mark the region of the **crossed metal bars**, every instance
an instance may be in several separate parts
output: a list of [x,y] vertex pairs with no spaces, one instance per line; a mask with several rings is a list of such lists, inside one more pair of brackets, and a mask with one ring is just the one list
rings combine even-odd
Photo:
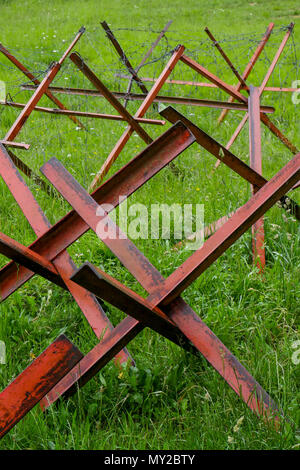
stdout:
[[[103,114],[69,110],[58,100],[57,100],[49,89],[49,87],[66,59],[86,29],[82,27],[59,61],[52,64],[42,82],[38,81],[21,62],[16,59],[11,53],[0,44],[0,51],[30,79],[35,85],[34,93],[26,104],[12,102],[7,100],[0,103],[0,104],[23,109],[1,142],[7,147],[14,147],[28,150],[30,146],[25,144],[19,143],[13,141],[19,133],[32,112],[36,111],[59,115],[65,115],[69,117],[78,125],[82,128],[85,127],[77,120],[76,116],[123,121],[127,121],[131,127],[148,145],[152,140],[146,131],[141,127],[140,123],[147,124],[164,125],[165,121],[145,118],[141,116],[133,117],[119,101],[82,61],[78,54],[71,54],[71,58],[76,65],[80,64],[80,68],[108,101],[120,114],[118,115]],[[44,181],[29,168],[24,162],[14,155],[14,160],[19,169],[28,176],[33,179],[45,190],[50,194],[49,188]],[[47,108],[36,106],[44,94],[58,105],[59,109]]]
[[[281,413],[267,394],[212,332],[179,296],[192,281],[209,266],[270,207],[281,198],[286,206],[287,199],[283,194],[299,181],[300,165],[300,153],[269,182],[260,175],[227,151],[222,159],[247,177],[260,190],[219,230],[210,239],[166,280],[162,276],[124,235],[120,238],[109,237],[102,240],[149,293],[149,297],[145,300],[106,274],[88,264],[76,271],[63,257],[67,255],[64,250],[89,228],[94,230],[108,218],[105,212],[99,221],[99,204],[110,203],[114,208],[118,203],[117,196],[131,194],[186,148],[205,134],[195,126],[189,125],[195,136],[182,123],[178,122],[105,183],[90,197],[55,158],[42,167],[42,172],[75,209],[54,226],[50,228],[44,216],[2,145],[1,150],[0,169],[2,176],[39,237],[28,249],[5,236],[1,236],[0,251],[21,264],[11,263],[0,271],[0,285],[3,300],[36,272],[60,286],[69,289],[78,302],[78,289],[85,289],[85,296],[91,292],[116,306],[129,315],[114,329],[110,328],[103,340],[78,363],[51,391],[43,401],[43,406],[47,406],[63,394],[67,395],[73,393],[77,384],[82,385],[88,380],[131,340],[145,326],[149,326],[164,336],[185,348],[192,346],[192,352],[200,351],[252,410],[265,416],[270,414],[278,420]],[[207,136],[203,143],[215,152],[217,143]],[[108,228],[119,233],[119,229],[110,220]],[[171,115],[176,111],[168,109],[165,114]],[[291,204],[299,218],[298,207]],[[106,328],[106,318],[101,325]],[[221,159],[218,147],[217,156]]]
[[[142,81],[137,75],[140,65],[135,71],[124,51],[106,22],[102,22],[101,24],[121,59],[131,74],[131,80],[128,87],[127,93],[114,93],[109,92],[78,55],[74,54],[70,57],[98,90],[67,89],[60,87],[51,87],[51,92],[57,91],[63,93],[104,96],[123,115],[129,124],[129,128],[125,132],[112,150],[91,184],[90,189],[94,189],[102,180],[126,144],[133,131],[138,129],[134,127],[134,122],[142,116],[152,103],[157,101],[189,104],[201,106],[218,107],[223,108],[223,110],[238,109],[232,101],[236,100],[248,111],[248,102],[246,97],[240,93],[241,88],[250,91],[245,81],[252,70],[271,34],[274,24],[271,23],[259,44],[244,72],[241,77],[228,57],[217,42],[210,31],[206,28],[207,32],[222,55],[239,80],[239,84],[235,87],[228,85],[192,59],[183,54],[183,46],[177,48],[178,55],[174,53],[166,67],[158,79],[155,79],[155,83],[149,93]],[[225,103],[208,100],[187,99],[180,97],[169,97],[159,96],[158,93],[163,84],[168,82],[168,75],[179,60],[183,62],[190,67],[195,70],[211,82],[211,86],[215,86],[227,92],[230,96],[229,101]],[[297,149],[266,116],[266,111],[272,111],[267,107],[261,107],[261,120],[293,153],[297,153]],[[265,88],[293,28],[293,24],[291,24],[277,52],[260,89],[261,94]],[[126,105],[129,99],[145,100],[134,117],[126,115]],[[228,144],[229,149],[248,118],[248,112]],[[144,95],[129,94],[133,81],[135,81],[144,93]],[[138,133],[146,143],[150,142],[151,137],[139,128]],[[164,29],[160,35],[147,53],[145,57],[150,55],[164,33]],[[115,98],[125,98],[124,108]],[[220,121],[224,118],[226,114],[221,114]],[[31,85],[25,88],[34,89]],[[145,63],[144,58],[141,63]]]
[[[58,62],[51,64],[44,78],[41,82],[19,61],[0,43],[0,51],[21,71],[34,83],[37,87],[29,101],[23,107],[22,111],[13,124],[2,141],[3,144],[10,147],[22,148],[20,144],[13,142],[16,137],[19,133],[40,100],[44,94],[60,108],[60,110],[67,111],[64,105],[48,90],[49,86],[61,68],[62,64],[81,37],[86,30],[83,26],[78,32],[75,37]],[[45,191],[49,194],[51,194],[49,186],[37,175],[20,159],[10,151],[10,154],[18,168],[27,176],[32,179]],[[84,127],[77,119],[77,117],[69,116],[74,122],[81,127]],[[27,150],[29,146],[23,146]]]
[[[259,96],[261,96],[264,91],[269,80],[283,51],[286,44],[292,32],[294,27],[294,23],[291,23],[277,51],[261,85],[259,88]],[[266,123],[262,120],[269,128],[273,134],[275,134],[292,153],[297,153],[296,147],[292,144],[275,128],[273,124],[270,127],[270,120],[269,123],[267,119]],[[231,137],[226,146],[229,149],[235,141],[248,119],[249,115],[247,112]],[[222,121],[225,115],[221,115],[218,122],[222,122]],[[219,166],[220,162],[217,162],[215,166],[216,168]],[[249,89],[247,86],[246,90],[249,94]],[[234,99],[233,94],[230,98]],[[237,96],[236,99],[240,99]],[[236,88],[239,89],[239,87]]]
[[[98,276],[96,271],[87,266],[76,273],[72,279],[105,300],[144,322],[143,315],[153,313],[167,315],[171,321],[209,361],[230,385],[243,399],[253,411],[264,414],[277,409],[263,390],[225,347],[179,296],[188,285],[203,272],[230,246],[270,207],[283,195],[285,189],[289,189],[300,177],[300,153],[295,158],[241,208],[234,215],[226,224],[209,239],[201,249],[196,252],[166,280],[161,275],[135,246],[114,224],[103,210],[103,217],[97,218],[99,206],[56,159],[52,159],[42,167],[41,171],[84,220],[94,232],[98,234],[99,226],[107,224],[107,236],[101,238],[102,240],[145,289],[150,293],[146,301],[103,272]],[[151,326],[155,323],[153,314],[148,320]]]
[[[250,91],[244,79],[248,77],[261,53],[271,34],[274,24],[271,23],[252,57],[242,76],[240,76],[228,57],[221,47],[215,40],[211,32],[206,27],[206,31],[231,69],[239,79],[239,84],[235,88],[227,84],[182,52],[180,55],[179,60],[190,67],[210,81],[210,82],[226,92],[230,95],[230,103],[235,99],[242,103],[248,104],[247,98],[239,92],[243,88]],[[128,58],[110,29],[104,21],[101,23],[114,47],[131,75],[132,78],[142,90],[145,86],[130,63]],[[117,158],[124,146],[125,132],[113,149],[102,166],[95,178],[91,186],[93,188],[104,178],[112,164]],[[294,23],[291,23],[285,36],[277,52],[265,78],[260,88],[260,94],[262,93],[274,69],[294,27]],[[269,119],[264,112],[261,112],[261,120],[271,131],[275,135],[287,146],[292,153],[297,154],[297,149]],[[247,112],[241,123],[235,132],[227,147],[230,148],[248,118]],[[219,121],[223,120],[225,116],[224,109]],[[161,77],[155,80],[155,85],[159,82]]]

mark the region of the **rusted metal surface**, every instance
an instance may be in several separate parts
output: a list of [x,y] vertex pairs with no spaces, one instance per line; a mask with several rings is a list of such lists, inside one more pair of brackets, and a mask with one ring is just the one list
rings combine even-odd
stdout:
[[[51,226],[5,149],[0,142],[0,173],[38,238],[29,248],[0,233],[0,252],[14,260],[0,271],[0,291],[3,300],[35,274],[39,274],[59,286],[69,291],[83,312],[98,338],[104,334],[99,344],[66,371],[63,378],[54,384],[43,394],[42,407],[47,407],[61,395],[68,396],[89,380],[113,357],[122,362],[130,360],[130,355],[124,347],[146,326],[182,347],[195,353],[200,352],[251,410],[264,417],[279,420],[282,413],[266,392],[192,309],[178,296],[220,256],[278,200],[285,203],[291,200],[284,194],[298,184],[300,173],[300,153],[295,156],[269,183],[261,175],[257,165],[260,149],[260,119],[289,146],[289,142],[261,111],[259,93],[254,93],[249,102],[251,150],[252,159],[256,158],[256,165],[253,170],[187,120],[183,123],[178,122],[154,143],[136,119],[141,119],[157,97],[160,90],[180,58],[242,104],[227,103],[231,109],[241,106],[248,110],[248,100],[235,88],[228,85],[191,59],[183,55],[184,47],[178,45],[167,65],[141,105],[135,116],[131,116],[126,109],[92,72],[77,54],[72,54],[71,58],[96,87],[98,92],[107,99],[130,125],[105,161],[102,179],[135,130],[149,146],[91,195],[85,191],[70,173],[54,157],[40,169],[57,191],[75,208],[56,224]],[[130,195],[196,140],[246,179],[253,185],[254,193],[251,199],[226,222],[220,221],[219,228],[206,243],[165,280],[161,274],[127,237],[102,208],[100,204],[112,204],[111,210],[122,201],[117,197]],[[150,295],[145,299],[110,276],[88,263],[77,269],[65,249],[90,228],[91,228]],[[51,81],[76,42],[76,37],[59,62],[55,64],[26,105],[11,131],[18,133],[40,98],[48,88],[46,80]],[[96,297],[116,306],[128,316],[115,328],[110,324]],[[299,207],[293,203],[293,210],[299,218]],[[244,79],[237,74],[242,88],[245,84]],[[111,38],[118,50],[119,45],[112,34]],[[128,68],[132,67],[125,55]],[[171,110],[171,122],[175,114]],[[111,30],[104,24],[108,34]]]
[[[137,111],[134,117],[143,117],[151,105],[155,97],[157,96],[165,81],[171,73],[184,52],[184,46],[178,46],[174,51],[172,55],[158,79]],[[99,171],[96,175],[89,189],[92,190],[100,183],[108,172],[110,168],[121,152],[130,138],[133,132],[132,126],[128,127],[114,147]]]
[[[37,88],[40,84],[40,81],[13,55],[0,43],[0,52],[2,52],[7,58],[11,62],[30,80],[34,83]],[[67,108],[53,95],[49,89],[45,90],[45,94],[59,109],[63,110],[67,110]],[[70,116],[70,119],[78,126],[82,128],[84,128],[83,124],[79,121],[76,117]]]
[[[26,184],[20,175],[16,167],[10,158],[4,147],[0,145],[0,173],[3,179],[37,236],[41,236],[51,228],[51,225]],[[82,311],[97,337],[100,338],[104,332],[108,333],[108,330],[113,328],[96,298],[88,292],[74,284],[70,279],[71,275],[75,272],[76,267],[68,253],[64,251],[52,261],[55,268],[60,275],[64,284],[68,287],[68,289]],[[122,362],[127,361],[130,356],[126,351],[122,351],[119,358]],[[46,246],[46,255],[48,250]]]
[[67,57],[72,49],[76,44],[86,29],[81,28],[72,42],[58,62],[56,62],[50,66],[48,72],[24,108],[10,129],[5,136],[5,140],[10,141],[14,140],[20,131],[32,112],[34,108],[40,100],[47,90],[49,86],[59,71],[64,61]]
[[0,439],[14,426],[44,397],[83,357],[82,353],[62,334],[37,358],[4,390],[0,394]]
[[[260,189],[267,181],[263,176],[250,167],[231,152],[229,150],[199,128],[183,115],[171,107],[167,107],[159,113],[166,119],[172,123],[176,122],[180,120],[189,128],[195,137],[198,144],[200,145],[213,155],[251,184]],[[294,215],[300,221],[300,208],[298,204],[286,195],[281,198],[281,207],[289,213]]]
[[[116,208],[120,202],[119,196],[128,197],[145,183],[193,143],[195,139],[188,129],[181,123],[177,123],[164,133],[95,191],[92,196],[98,204],[110,204],[112,208]],[[88,226],[75,211],[71,211],[29,246],[32,250],[52,260],[85,233],[89,228]],[[22,266],[16,266],[15,263],[10,263],[0,270],[0,293],[2,301],[5,299],[34,275]]]
[[[262,174],[261,138],[260,117],[260,96],[259,89],[252,86],[250,86],[249,109],[249,141],[250,161],[250,165],[257,173]],[[252,225],[252,239],[253,261],[261,273],[262,273],[265,267],[264,229],[264,221],[262,217]],[[257,191],[257,186],[252,186],[252,192],[254,195]]]
[[33,272],[38,274],[63,288],[67,289],[67,288],[57,271],[54,267],[52,263],[42,256],[8,236],[0,232],[0,253],[8,258],[12,259],[15,262],[24,266]]
[[[42,112],[50,114],[61,115],[76,116],[92,118],[101,119],[123,121],[128,121],[123,116],[106,114],[73,110],[64,110],[39,106],[35,106],[33,112]],[[141,118],[135,118],[135,121],[139,123],[155,125],[164,125],[165,121],[153,119]],[[24,108],[26,104],[16,102],[8,101],[0,101],[0,105],[2,105],[17,108]],[[31,147],[27,144],[21,143],[0,141],[5,145],[11,146],[17,148],[23,148],[27,150]],[[273,112],[276,110],[272,107],[265,107],[267,112]],[[246,109],[246,107],[242,108],[242,104],[241,107],[236,109]]]
[[[179,328],[193,344],[221,374],[228,383],[243,399],[253,411],[264,415],[272,409],[275,413],[277,408],[265,392],[218,339],[189,307],[180,299],[176,299],[174,306],[170,302],[175,299],[176,295],[169,302],[169,298],[179,288],[177,286],[167,294],[168,305],[167,312],[169,316]],[[116,237],[114,230],[114,223],[106,216],[107,235],[100,238],[111,250],[150,294],[149,301],[153,309],[160,305],[165,304],[165,299],[161,298],[164,287],[172,275],[165,281],[161,275],[127,237],[118,230],[117,234],[123,238]],[[42,167],[41,171],[97,234],[99,238],[99,221],[95,215],[98,211],[94,201],[58,161],[52,159]],[[272,205],[272,201],[269,205],[265,204],[262,208],[266,210]],[[220,255],[217,246],[214,260]],[[249,229],[251,225],[251,215],[247,219]],[[294,175],[288,181],[288,185],[298,175]],[[209,353],[208,343],[213,344]],[[174,274],[178,276],[178,269]],[[239,236],[238,234],[232,244]],[[202,338],[206,336],[206,341]],[[213,235],[208,241],[212,239]]]

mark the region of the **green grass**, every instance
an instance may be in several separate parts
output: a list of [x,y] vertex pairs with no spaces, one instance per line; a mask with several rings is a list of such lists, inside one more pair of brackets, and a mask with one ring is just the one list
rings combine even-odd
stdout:
[[[265,216],[267,268],[263,280],[252,265],[250,232],[246,234],[184,292],[184,298],[284,410],[292,423],[277,433],[257,419],[204,359],[192,357],[146,328],[128,347],[136,362],[136,368],[125,368],[121,373],[111,362],[73,398],[59,403],[44,414],[36,407],[0,442],[1,449],[299,449],[299,368],[292,361],[292,345],[299,337],[299,225],[275,206]],[[284,33],[278,30],[292,21],[296,22],[294,37],[298,60],[295,64],[293,42],[289,44],[270,82],[275,86],[291,86],[299,69],[300,11],[297,1],[219,1],[127,2],[57,0],[47,3],[35,0],[21,2],[1,0],[1,42],[31,69],[42,75],[53,60],[58,58],[81,25],[86,25],[87,31],[76,48],[111,89],[126,89],[126,82],[114,76],[114,71],[123,70],[98,23],[104,19],[115,29],[126,28],[116,32],[135,67],[155,37],[156,33],[134,32],[134,28],[159,31],[170,18],[174,23],[168,36],[172,48],[180,40],[195,58],[234,85],[236,80],[207,41],[203,28],[207,25],[216,36],[224,41],[224,47],[242,72],[259,38],[271,21],[276,22],[276,30],[249,81],[258,87]],[[0,386],[1,390],[61,333],[65,333],[85,354],[98,342],[71,295],[36,276],[0,305],[0,339],[7,345],[7,365],[0,365]],[[211,176],[215,159],[195,144],[176,160],[180,178],[167,167],[132,196],[129,202],[152,203],[201,203],[205,205],[205,222],[209,223],[237,208],[250,198],[250,187],[223,165]],[[77,131],[69,119],[36,113],[31,116],[17,140],[31,144],[30,151],[14,152],[37,172],[43,163],[55,155],[86,188],[125,127],[124,123],[83,120],[89,132]],[[79,267],[87,259],[144,296],[141,287],[104,245],[90,232],[68,250]],[[0,230],[26,245],[35,240],[35,235],[1,179]],[[265,92],[262,103],[276,106],[276,111],[271,118],[299,148],[299,106],[293,105],[291,95]],[[226,143],[243,115],[243,112],[231,112],[222,127],[215,124],[219,111],[202,108],[175,106],[221,143]],[[170,275],[190,253],[183,250],[174,252],[171,241],[138,240],[137,245],[164,276]],[[290,152],[263,127],[263,169],[265,177],[269,178],[291,159]],[[1,56],[0,63],[0,78],[16,101],[27,102],[30,92],[19,92],[19,84],[27,80]],[[50,199],[31,182],[27,182],[52,224],[69,210],[68,204],[60,199]],[[112,113],[111,108],[102,99],[59,96],[66,105],[76,109]],[[165,85],[163,93],[226,100],[225,93],[208,89]],[[66,86],[89,86],[88,82],[67,62],[54,83]],[[140,139],[133,137],[110,172],[110,176],[145,146]],[[247,125],[232,148],[234,153],[248,163],[248,130]],[[1,135],[5,135],[19,112],[3,107],[0,111]],[[166,57],[144,67],[145,76],[157,76],[166,62]],[[202,80],[180,63],[172,78]],[[104,305],[111,320],[115,325],[123,316],[116,308]],[[167,44],[163,40],[153,56],[157,60],[167,51]],[[145,126],[154,139],[165,129]],[[129,111],[134,112],[139,104],[129,103]],[[1,267],[7,263],[7,259],[0,257]],[[153,109],[146,116],[158,117]],[[52,106],[43,97],[41,104]],[[292,196],[300,203],[299,193]]]

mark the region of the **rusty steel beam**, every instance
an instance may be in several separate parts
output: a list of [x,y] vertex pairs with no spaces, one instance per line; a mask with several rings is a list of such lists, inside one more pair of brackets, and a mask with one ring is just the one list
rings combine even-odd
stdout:
[[10,129],[5,136],[5,140],[10,141],[14,140],[20,131],[32,112],[34,108],[40,100],[47,90],[49,86],[59,71],[64,61],[72,49],[76,44],[86,29],[82,27],[79,31],[76,36],[59,61],[51,65],[46,75],[42,81],[38,86],[33,95],[28,102]]
[[[71,110],[63,110],[59,109],[36,106],[33,111],[37,112],[41,112],[58,115],[69,115],[78,116],[92,118],[104,119],[108,120],[127,121],[123,116],[105,114],[90,112]],[[134,119],[139,123],[155,125],[164,125],[165,121],[153,119],[141,118]],[[25,108],[26,104],[10,101],[0,101],[0,105],[3,105],[16,108]],[[28,150],[30,146],[26,144],[22,143],[10,142],[1,141],[3,144],[18,148],[23,148]],[[276,110],[271,107],[265,107],[268,109],[264,112],[273,112]],[[240,106],[242,107],[237,109],[246,109],[248,108]]]
[[[41,171],[95,232],[137,280],[150,294],[151,306],[155,308],[154,296],[159,298],[160,286],[166,284],[164,278],[126,236],[115,225],[107,215],[95,202],[91,197],[56,159],[52,159],[42,167]],[[216,369],[238,395],[242,397],[245,402],[254,412],[264,415],[273,411],[277,412],[277,408],[270,398],[230,352],[189,307],[179,298],[168,306],[168,314],[181,331]],[[97,218],[96,213],[104,215]]]
[[167,305],[179,296],[184,289],[185,289],[218,258],[271,207],[300,179],[300,153],[299,153],[288,163],[269,181],[258,191],[252,197],[245,205],[238,209],[232,217],[214,234],[208,239],[200,249],[196,251],[172,274],[162,283],[158,287],[156,292],[148,299],[151,304],[159,306]]
[[[0,145],[0,173],[3,179],[29,223],[38,237],[49,231],[51,225],[26,184],[20,175],[16,167],[3,146]],[[83,289],[79,288],[70,280],[70,276],[74,273],[76,267],[68,253],[64,250],[60,255],[53,260],[53,265],[60,275],[64,283],[82,311],[97,337],[102,337],[104,331],[106,335],[108,330],[113,328],[100,305],[95,297]],[[126,351],[122,351],[116,361],[127,362],[130,356]],[[46,246],[46,257],[48,251]]]
[[[148,50],[135,70],[136,75],[138,74],[139,70],[143,67],[155,48],[156,48],[160,41],[164,36],[166,32],[169,28],[173,21],[171,19],[166,25]],[[129,81],[126,92],[128,95],[131,91],[132,86],[134,78],[132,74],[129,78]],[[125,109],[128,103],[128,99],[126,98],[124,102]]]
[[83,358],[82,353],[62,334],[38,357],[9,385],[0,394],[0,439],[22,419],[69,371]]
[[[116,208],[124,197],[128,197],[156,174],[193,143],[195,139],[186,126],[179,122],[165,132],[94,192],[92,196],[98,204],[110,204],[112,208]],[[30,249],[53,261],[58,255],[90,229],[75,211],[71,211],[30,245]],[[32,272],[22,266],[18,266],[14,263],[9,263],[0,270],[0,291],[1,299],[4,300],[33,276]]]
[[[249,141],[250,165],[257,173],[262,174],[261,138],[260,117],[260,96],[259,89],[250,85],[249,110]],[[256,221],[252,226],[252,240],[253,262],[258,268],[260,273],[263,273],[265,266],[264,228],[264,220],[263,217]],[[257,191],[257,187],[252,185],[252,192],[254,195]]]
[[144,84],[141,82],[134,69],[124,51],[117,40],[113,33],[106,22],[104,21],[100,23],[104,30],[105,30],[107,38],[110,40],[122,61],[123,63],[127,68],[133,79],[137,84],[143,93],[148,94],[148,91]]
[[78,53],[73,53],[69,56],[72,61],[78,68],[88,79],[95,87],[106,99],[120,114],[144,141],[148,144],[152,142],[151,138],[148,134],[140,125],[135,119],[117,99],[107,88],[85,63]]
[[[7,58],[11,62],[30,80],[34,83],[36,87],[40,85],[40,81],[17,59],[0,43],[0,52],[2,52]],[[53,95],[49,89],[44,94],[55,104],[62,110],[67,110],[67,108]],[[83,124],[79,121],[76,117],[70,116],[70,119],[78,126],[82,128],[84,128]]]
[[[184,46],[179,45],[175,49],[172,55],[159,77],[157,81],[151,89],[139,108],[136,113],[134,117],[143,117],[147,111],[168,77],[170,75],[184,51]],[[130,138],[133,132],[132,126],[129,126],[114,147],[104,163],[96,175],[90,186],[89,190],[93,190],[105,176],[108,172],[110,168],[115,161]]]
[[[195,137],[198,144],[200,145],[219,160],[238,174],[247,181],[259,189],[268,181],[263,176],[250,167],[231,152],[229,150],[199,128],[183,115],[171,107],[167,107],[159,113],[170,122],[174,123],[180,120],[189,128]],[[300,221],[300,208],[297,203],[287,196],[283,196],[280,200],[282,208],[295,216]]]
[[[235,110],[247,110],[249,106],[245,103],[233,103],[213,100],[179,97],[157,95],[152,102],[185,104],[193,106],[208,107]],[[101,93],[96,90],[74,89],[68,89],[61,87],[50,87],[53,92],[80,95],[103,97]],[[146,95],[140,94],[131,94],[127,96],[129,100],[134,100],[143,101],[146,97]],[[274,107],[262,105],[261,108],[264,113],[274,113],[275,109]],[[114,96],[121,99],[126,98],[126,93],[116,92],[111,92]],[[25,89],[35,89],[35,87],[28,85],[21,87]],[[139,122],[143,122],[143,118],[134,118]],[[0,102],[0,104],[4,104],[4,102]]]

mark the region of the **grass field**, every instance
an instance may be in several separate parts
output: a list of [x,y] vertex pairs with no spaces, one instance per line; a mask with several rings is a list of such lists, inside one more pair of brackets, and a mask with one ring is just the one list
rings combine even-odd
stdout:
[[[36,406],[0,443],[1,449],[300,449],[299,368],[293,361],[293,343],[299,339],[300,287],[299,224],[275,206],[265,216],[267,266],[263,278],[252,265],[251,234],[247,233],[185,291],[183,297],[282,408],[291,421],[278,432],[257,419],[205,360],[185,353],[147,328],[127,346],[137,365],[119,370],[111,362],[70,400],[59,402],[44,414]],[[41,77],[51,62],[59,58],[78,29],[83,25],[88,29],[76,48],[111,89],[126,90],[127,82],[114,76],[115,71],[124,71],[98,23],[105,20],[112,26],[136,66],[159,31],[170,19],[174,20],[169,36],[172,47],[180,40],[203,63],[229,83],[236,84],[236,79],[207,41],[203,27],[208,26],[216,36],[224,39],[224,46],[241,72],[247,64],[250,53],[271,20],[276,24],[276,30],[248,82],[259,86],[284,34],[279,28],[295,21],[294,34],[270,82],[270,86],[290,86],[298,77],[300,50],[300,6],[296,0],[278,1],[165,1],[61,1],[44,2],[35,0],[21,2],[0,0],[0,42]],[[0,366],[0,389],[2,389],[60,334],[65,333],[85,354],[98,342],[77,305],[67,292],[36,276],[0,305],[0,340],[6,343],[7,363]],[[251,195],[250,186],[222,164],[213,175],[214,158],[195,144],[175,161],[177,173],[165,168],[130,198],[130,203],[197,203],[204,204],[205,223],[210,223],[244,204]],[[16,141],[31,144],[31,150],[14,152],[37,172],[43,163],[55,155],[86,189],[125,127],[125,123],[82,119],[88,130],[79,132],[68,118],[33,113]],[[87,259],[142,295],[147,294],[109,250],[89,231],[68,250],[79,267]],[[28,246],[36,237],[1,178],[0,231]],[[231,111],[223,125],[216,126],[219,110],[175,105],[177,109],[225,145],[243,116],[243,111]],[[300,147],[299,105],[292,104],[291,94],[265,92],[262,102],[276,108],[274,115],[270,117],[295,145]],[[191,254],[185,250],[173,251],[174,240],[137,240],[136,244],[164,276],[168,276]],[[291,159],[291,154],[266,128],[262,128],[263,173],[268,179]],[[19,85],[26,80],[2,55],[0,61],[0,77],[15,100],[25,103],[32,94],[27,91],[20,92]],[[31,181],[26,181],[52,224],[60,219],[71,207],[63,200],[47,196]],[[115,112],[103,99],[58,95],[69,108],[101,112]],[[202,88],[166,85],[161,92],[165,94],[227,100],[226,93]],[[68,60],[54,83],[72,87],[92,87]],[[139,137],[133,137],[110,172],[109,177],[145,147]],[[157,60],[143,69],[144,76],[157,76],[166,62],[166,42],[162,41],[154,55]],[[249,162],[248,129],[247,125],[231,150],[245,162]],[[3,137],[20,111],[2,106],[0,110],[0,129]],[[174,72],[174,78],[204,81],[180,64]],[[115,325],[124,315],[106,303],[104,308]],[[148,126],[145,127],[154,139],[169,127]],[[128,108],[132,113],[138,108],[138,102],[130,102]],[[146,116],[158,119],[158,113],[152,109]],[[293,192],[293,198],[300,204],[299,190]],[[40,105],[53,106],[44,97]],[[0,267],[9,261],[0,255]]]

